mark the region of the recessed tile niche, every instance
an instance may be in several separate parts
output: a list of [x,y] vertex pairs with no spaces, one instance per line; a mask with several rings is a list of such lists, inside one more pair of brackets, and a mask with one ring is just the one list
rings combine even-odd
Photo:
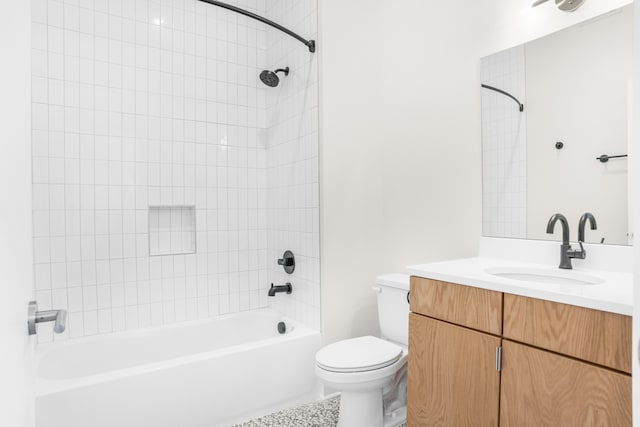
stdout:
[[187,254],[196,252],[195,221],[195,206],[151,206],[149,210],[149,254],[152,256],[164,255]]

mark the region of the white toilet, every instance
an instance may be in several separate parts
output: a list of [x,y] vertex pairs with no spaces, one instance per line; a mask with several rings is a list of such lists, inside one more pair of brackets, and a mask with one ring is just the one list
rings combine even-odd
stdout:
[[320,381],[330,388],[341,392],[338,427],[395,427],[406,421],[406,380],[408,341],[409,289],[409,276],[402,274],[390,274],[377,277],[374,289],[378,294],[377,299],[379,323],[382,338],[367,336],[344,340],[328,345],[316,353],[316,373]]

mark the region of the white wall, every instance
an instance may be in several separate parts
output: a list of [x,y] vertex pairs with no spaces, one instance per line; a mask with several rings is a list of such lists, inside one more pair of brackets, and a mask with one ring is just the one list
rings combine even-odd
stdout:
[[28,427],[33,423],[33,398],[31,394],[32,376],[32,347],[34,340],[28,338],[26,330],[27,303],[32,295],[31,197],[30,116],[30,1],[0,2],[0,51],[5,59],[0,67],[0,182],[0,198],[2,205],[0,212],[0,335],[2,342],[0,349],[0,426]]
[[476,252],[481,223],[479,58],[555,31],[631,2],[627,0],[589,0],[574,14],[559,12],[550,1],[526,14],[520,12],[526,2],[509,0],[446,2],[360,0],[348,2],[326,1],[319,3],[321,178],[321,264],[323,327],[326,342],[360,334],[376,332],[375,300],[369,288],[377,274],[402,270],[406,264],[472,255]]
[[[627,244],[627,159],[614,159],[607,163],[600,163],[595,158],[601,154],[618,155],[627,153],[628,135],[628,85],[631,78],[632,46],[632,7],[627,7],[616,13],[607,15],[585,25],[578,25],[526,44],[526,51],[528,183],[528,238],[549,239],[550,235],[546,234],[546,224],[550,216],[559,211],[568,218],[573,240],[577,239],[577,226],[580,216],[585,212],[592,212],[597,219],[598,230],[586,232],[586,241],[599,243],[602,237],[609,244]],[[555,148],[555,141],[564,141],[564,147],[561,151]],[[557,240],[560,233],[559,227],[552,239]]]
[[321,261],[323,328],[326,342],[360,334],[377,333],[377,318],[374,294],[370,289],[377,274],[403,271],[406,264],[471,255],[476,252],[481,220],[479,60],[479,36],[486,11],[481,2],[426,2],[414,1],[382,1],[320,2],[321,146]]

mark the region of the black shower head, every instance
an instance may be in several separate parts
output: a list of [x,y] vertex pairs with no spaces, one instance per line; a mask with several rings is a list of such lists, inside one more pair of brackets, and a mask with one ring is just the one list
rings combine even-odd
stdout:
[[263,70],[260,74],[260,78],[262,82],[268,86],[272,87],[276,87],[279,83],[279,78],[277,75],[278,72],[283,72],[286,77],[289,73],[289,67],[287,67],[283,69],[278,69],[274,71],[267,70]]

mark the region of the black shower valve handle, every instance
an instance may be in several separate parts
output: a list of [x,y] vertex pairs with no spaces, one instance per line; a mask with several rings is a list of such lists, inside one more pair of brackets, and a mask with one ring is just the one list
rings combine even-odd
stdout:
[[295,259],[294,255],[290,250],[286,250],[283,255],[283,257],[277,260],[277,264],[281,266],[283,266],[284,269],[287,274],[291,274],[294,272],[295,268]]
[[285,266],[291,266],[294,264],[294,260],[291,258],[282,258],[277,260],[278,265]]

